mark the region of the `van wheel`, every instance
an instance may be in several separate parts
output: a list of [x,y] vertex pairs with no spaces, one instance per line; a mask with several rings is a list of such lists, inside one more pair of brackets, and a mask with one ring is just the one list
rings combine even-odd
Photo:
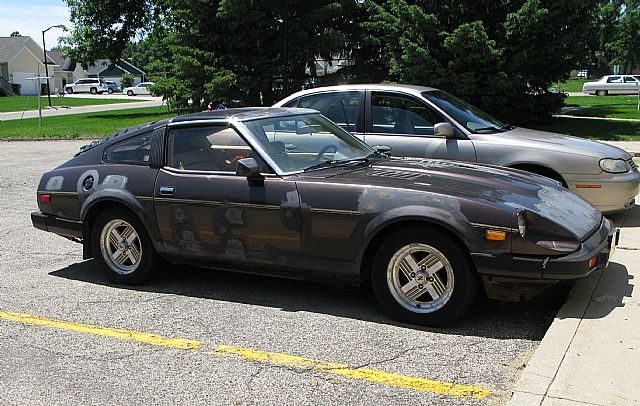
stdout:
[[98,93],[97,88],[92,87],[91,89],[90,87],[90,93],[95,95],[96,94]]
[[395,319],[409,323],[430,326],[440,326],[451,322],[463,315],[475,299],[478,289],[477,276],[466,252],[446,234],[440,231],[428,228],[413,228],[394,232],[384,241],[375,257],[371,277],[372,286],[377,299],[388,314]]

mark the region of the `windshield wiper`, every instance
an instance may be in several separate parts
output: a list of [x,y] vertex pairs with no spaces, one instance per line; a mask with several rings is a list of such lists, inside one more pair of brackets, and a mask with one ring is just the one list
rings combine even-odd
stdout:
[[305,173],[307,171],[325,168],[328,167],[336,167],[348,165],[354,163],[365,163],[369,161],[371,156],[348,159],[340,160],[330,160],[315,164],[304,169]]

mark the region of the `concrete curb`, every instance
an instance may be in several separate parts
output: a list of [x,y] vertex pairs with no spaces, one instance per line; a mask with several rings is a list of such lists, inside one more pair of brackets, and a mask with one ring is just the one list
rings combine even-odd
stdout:
[[602,271],[596,271],[587,277],[578,281],[569,294],[567,300],[558,313],[554,321],[545,335],[540,345],[529,362],[513,391],[509,406],[537,406],[541,405],[559,369],[580,325],[602,275]]

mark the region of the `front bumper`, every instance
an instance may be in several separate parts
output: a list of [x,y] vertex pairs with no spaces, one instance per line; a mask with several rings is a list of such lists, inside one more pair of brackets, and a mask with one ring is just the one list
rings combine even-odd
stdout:
[[633,206],[635,197],[640,193],[640,173],[636,170],[632,170],[626,173],[613,175],[606,179],[580,175],[566,176],[566,181],[569,189],[573,192],[581,196],[599,208],[602,213],[606,215],[622,211],[628,209]]
[[83,239],[83,223],[79,221],[64,219],[37,211],[31,213],[31,218],[33,226],[39,229],[57,234],[68,238],[77,239]]
[[[582,243],[580,250],[569,255],[554,258],[548,257],[520,257],[507,254],[496,255],[486,254],[472,254],[472,259],[483,279],[485,286],[490,297],[506,300],[517,300],[522,296],[529,298],[536,294],[527,295],[523,292],[531,293],[539,290],[560,280],[578,279],[586,276],[596,270],[606,268],[619,240],[619,231],[610,220],[603,218],[600,228],[587,240]],[[502,288],[508,292],[498,292]]]

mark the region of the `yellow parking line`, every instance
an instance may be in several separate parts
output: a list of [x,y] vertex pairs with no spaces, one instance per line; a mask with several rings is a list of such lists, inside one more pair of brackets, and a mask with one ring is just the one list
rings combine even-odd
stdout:
[[[234,357],[282,366],[316,371],[384,384],[390,386],[457,397],[483,399],[490,394],[490,390],[475,386],[470,386],[432,380],[391,373],[365,368],[352,368],[347,365],[284,354],[222,345],[218,345],[214,351],[210,351],[205,354],[220,356]],[[194,340],[170,338],[159,335],[121,329],[109,328],[87,324],[70,322],[26,314],[0,310],[0,319],[56,328],[104,336],[161,346],[193,350],[200,350],[206,343]]]

